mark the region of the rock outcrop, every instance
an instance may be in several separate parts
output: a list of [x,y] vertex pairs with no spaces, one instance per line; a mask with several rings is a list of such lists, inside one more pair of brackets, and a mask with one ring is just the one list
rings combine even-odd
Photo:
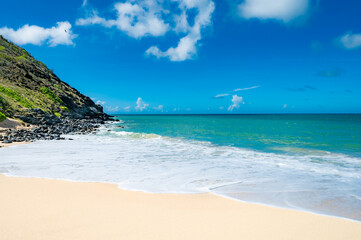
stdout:
[[36,125],[61,123],[60,118],[75,119],[95,119],[108,120],[109,116],[103,112],[102,106],[96,104],[89,98],[59,79],[54,72],[41,62],[36,60],[25,50],[8,41],[0,35],[0,111],[7,117],[15,118]]

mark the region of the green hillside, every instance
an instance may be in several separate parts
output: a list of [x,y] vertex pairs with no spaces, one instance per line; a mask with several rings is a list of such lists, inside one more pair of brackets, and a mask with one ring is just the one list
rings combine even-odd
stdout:
[[0,112],[8,117],[27,116],[31,110],[36,110],[48,115],[54,115],[58,117],[65,115],[76,118],[91,117],[95,117],[103,114],[101,106],[95,104],[89,97],[85,96],[61,80],[49,69],[41,62],[35,59],[25,50],[8,41],[0,35]]

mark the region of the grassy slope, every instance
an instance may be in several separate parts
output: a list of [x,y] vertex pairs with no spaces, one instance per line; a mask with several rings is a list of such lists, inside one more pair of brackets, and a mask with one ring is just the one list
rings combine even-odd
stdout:
[[29,108],[38,108],[49,114],[53,114],[59,117],[61,112],[67,111],[85,106],[95,105],[90,99],[60,80],[57,76],[42,63],[33,58],[27,51],[9,42],[0,35],[0,111],[7,116],[12,116],[24,113]]
[[4,121],[6,118],[6,117],[1,111],[0,113],[0,122]]

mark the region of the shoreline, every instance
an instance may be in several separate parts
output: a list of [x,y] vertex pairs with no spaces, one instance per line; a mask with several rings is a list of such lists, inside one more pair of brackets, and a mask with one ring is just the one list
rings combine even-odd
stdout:
[[[21,176],[9,175],[5,173],[0,173],[0,181],[2,176],[5,177],[11,178],[34,179],[54,181],[62,181],[71,183],[75,183],[106,184],[115,185],[118,189],[122,191],[138,193],[145,194],[168,195],[195,195],[206,194],[211,195],[233,201],[239,202],[243,204],[251,204],[260,205],[260,206],[273,208],[293,211],[302,212],[309,214],[313,214],[321,216],[335,218],[353,222],[360,223],[361,225],[361,220],[354,219],[340,216],[323,213],[318,212],[307,209],[279,206],[262,202],[250,201],[229,196],[223,194],[219,194],[212,192],[175,192],[177,193],[169,192],[168,193],[162,192],[155,192],[133,189],[121,188],[118,184],[114,182],[82,181],[73,180],[61,178],[56,179],[56,178],[39,177],[29,176],[31,177],[25,176]],[[16,145],[29,144],[27,143],[14,143]]]
[[0,200],[0,235],[5,239],[102,239],[249,239],[361,239],[361,223],[350,219],[321,215],[314,213],[280,208],[259,204],[240,201],[209,193],[197,194],[158,194],[128,191],[120,189],[116,184],[104,183],[75,182],[37,178],[11,177],[0,174],[0,192],[3,197]]
[[[256,201],[248,200],[244,198],[239,198],[230,196],[225,194],[217,193],[210,191],[205,191],[197,193],[189,192],[173,192],[175,193],[169,192],[166,193],[162,192],[155,192],[138,189],[125,188],[118,186],[119,189],[126,191],[137,192],[149,194],[181,194],[179,195],[187,194],[185,195],[192,194],[199,194],[204,193],[211,194],[215,196],[224,198],[230,200],[236,201],[248,204],[254,204],[261,205],[267,207],[271,207],[289,210],[299,211],[319,215],[328,217],[332,217],[356,222],[361,224],[361,221],[356,218],[351,218],[340,215],[333,215],[326,212],[320,212],[316,209],[306,208],[300,208],[267,203],[267,201]],[[55,180],[71,182],[78,183],[94,183],[117,184],[116,182],[86,181],[73,180],[64,178],[50,178],[38,177],[34,175],[27,176],[23,176],[9,175],[2,173],[0,173],[0,177],[2,175],[9,177],[22,178],[33,178],[40,179]],[[0,143],[0,149],[7,147],[13,147],[19,145],[28,144],[33,142],[15,142],[11,143]],[[86,135],[91,135],[89,134],[83,134]],[[99,129],[96,130],[99,131]]]
[[5,143],[1,143],[0,141],[0,149],[3,148],[15,146],[26,144],[30,144],[32,142],[28,142],[22,141],[24,142],[19,142]]
[[311,214],[313,214],[326,217],[330,217],[344,220],[359,223],[361,223],[361,220],[358,220],[350,218],[334,215],[323,213],[318,212],[307,209],[299,208],[286,207],[269,204],[261,202],[249,201],[232,197],[230,196],[219,194],[211,193],[209,193],[229,200],[238,201],[247,204],[254,204],[263,206],[268,207],[282,209],[294,211],[303,212]]

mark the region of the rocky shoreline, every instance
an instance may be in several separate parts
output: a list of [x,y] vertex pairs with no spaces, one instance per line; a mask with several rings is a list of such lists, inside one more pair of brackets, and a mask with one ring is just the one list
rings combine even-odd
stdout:
[[[70,138],[61,137],[65,134],[95,134],[100,126],[108,122],[113,121],[118,121],[112,119],[107,115],[103,115],[95,118],[91,118],[87,116],[83,119],[74,119],[70,117],[64,117],[55,119],[51,116],[50,118],[43,116],[40,118],[31,118],[31,121],[26,122],[37,122],[40,124],[34,125],[27,124],[26,127],[19,129],[13,129],[9,128],[1,130],[0,135],[0,142],[6,144],[26,142],[33,142],[37,140],[73,140]],[[17,118],[25,120],[29,117],[21,117]]]
[[4,131],[2,137],[0,134],[0,141],[7,144],[15,142],[31,142],[37,140],[65,140],[65,138],[60,136],[63,134],[78,133],[95,133],[96,129],[105,122],[99,119],[83,120],[62,119],[61,122],[53,125],[44,125],[36,126],[31,129],[8,129]]

